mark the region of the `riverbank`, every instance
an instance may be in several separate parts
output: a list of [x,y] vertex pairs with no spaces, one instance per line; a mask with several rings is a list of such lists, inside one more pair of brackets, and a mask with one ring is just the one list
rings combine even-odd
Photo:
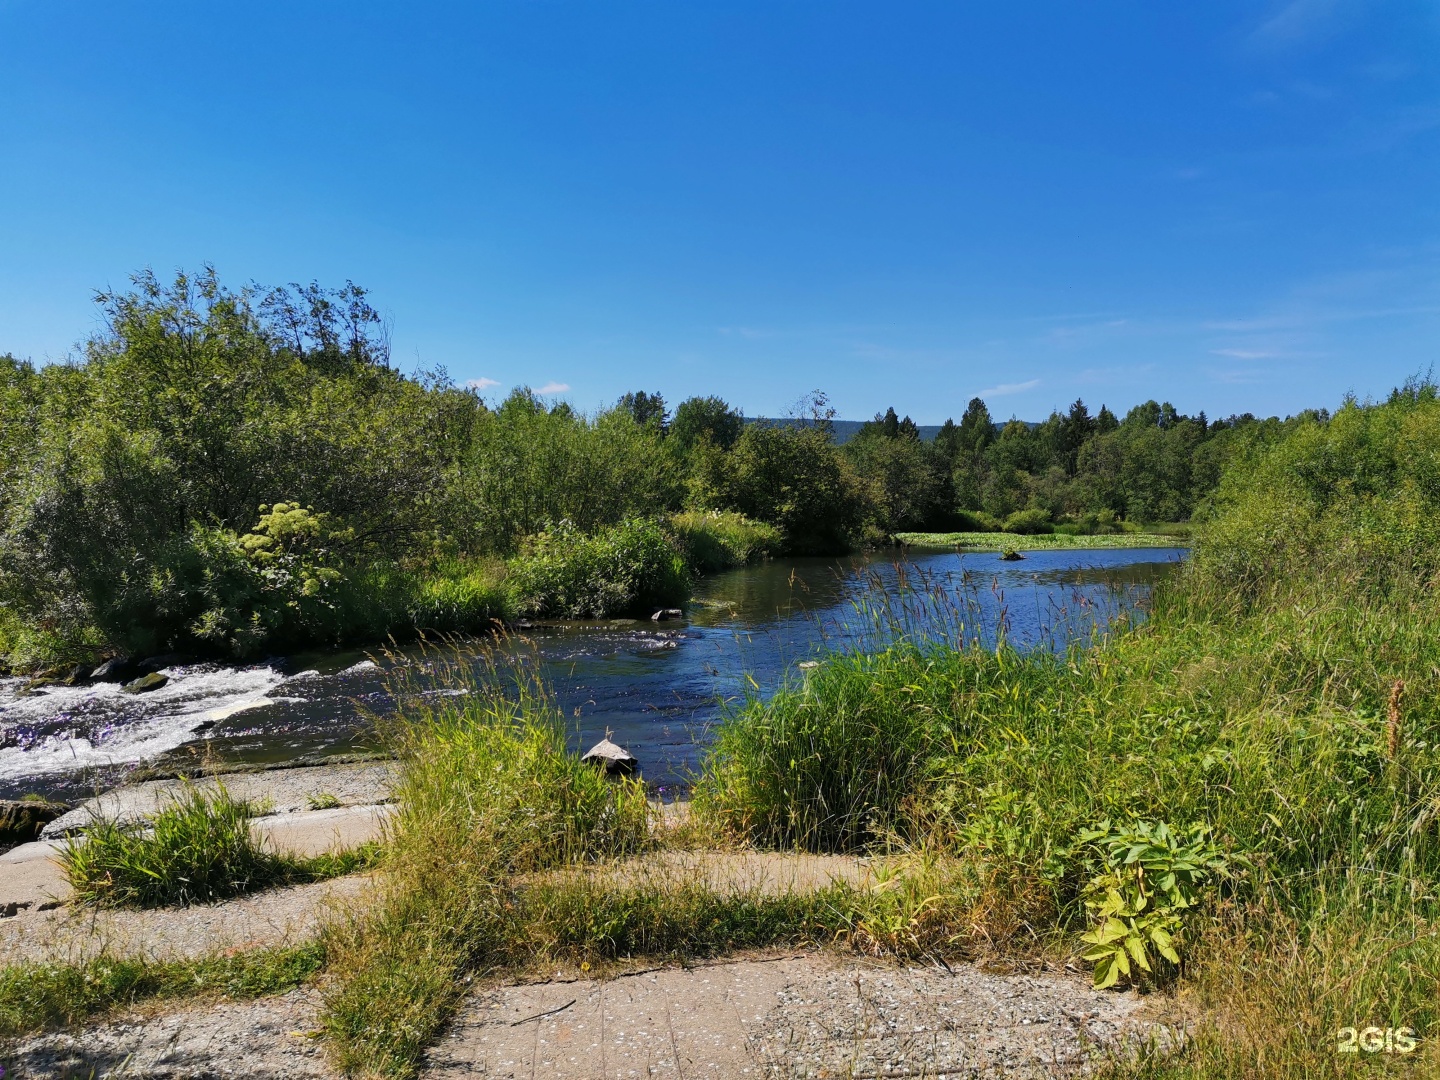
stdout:
[[[822,927],[867,908],[866,893],[890,890],[907,864],[863,857],[698,848],[683,813],[651,816],[644,850],[613,864],[559,866],[505,883],[506,903],[533,924],[504,968],[471,980],[446,1038],[420,1053],[379,1062],[382,1075],[447,1077],[478,1066],[502,1075],[517,1062],[576,1078],[598,1077],[597,1062],[649,1061],[671,1070],[774,1068],[801,1060],[813,1069],[949,1065],[957,1069],[998,1068],[1032,1078],[1068,1075],[1096,1053],[1154,1041],[1173,1044],[1184,1018],[1136,995],[1101,994],[1061,965],[1038,958],[1018,970],[984,969],[961,960],[904,967],[839,947]],[[334,977],[344,969],[347,934],[389,904],[397,851],[385,873],[257,892],[221,903],[151,911],[91,910],[63,896],[0,921],[0,1024],[13,1036],[0,1044],[0,1061],[19,1075],[60,1077],[123,1059],[165,1078],[220,1071],[227,1075],[340,1077],[332,1035]],[[227,784],[273,812],[255,820],[272,845],[294,847],[300,828],[286,841],[267,822],[325,818],[335,791],[360,800],[389,796],[396,775],[376,763],[327,768],[278,770],[197,781],[203,791]],[[176,781],[158,781],[109,792],[83,811],[140,825],[180,788]],[[637,901],[656,917],[688,923],[687,937],[656,953],[657,941],[621,952],[599,940],[635,918]],[[705,957],[778,941],[788,948],[706,961]],[[329,851],[381,835],[372,823],[366,836],[330,837]],[[555,947],[556,934],[587,941],[582,951]],[[12,1037],[68,1019],[65,1030]],[[371,1001],[377,1023],[384,1023],[383,1003]],[[701,926],[720,914],[731,926]]]
[[1139,532],[1098,535],[1037,534],[1019,534],[1000,532],[930,533],[907,532],[897,533],[894,538],[902,545],[924,549],[959,549],[972,551],[1096,550],[1161,547],[1183,547],[1190,543],[1188,528],[1168,534]]
[[[922,577],[963,598],[969,631],[992,638],[1003,616],[1009,641],[1028,647],[1083,637],[1144,597],[1154,582],[1175,571],[1184,553],[1180,548],[1036,553],[1019,564],[941,551],[889,550],[841,558],[774,558],[697,579],[684,617],[589,620],[535,620],[518,632],[453,642],[481,668],[488,653],[525,658],[543,671],[565,713],[571,748],[583,751],[610,732],[635,754],[649,783],[668,792],[694,778],[724,702],[758,686],[767,694],[794,674],[795,666],[831,651],[873,647],[877,628],[853,606],[856,599]],[[37,794],[74,803],[148,768],[194,773],[221,762],[256,767],[283,760],[326,760],[376,746],[376,718],[390,717],[399,706],[390,675],[401,668],[423,674],[439,653],[435,643],[414,642],[370,657],[360,650],[307,652],[251,664],[183,664],[163,668],[168,684],[144,694],[125,694],[119,684],[44,687],[23,695],[24,681],[0,679],[0,798]],[[941,628],[944,612],[919,613]],[[417,692],[439,692],[444,687],[424,685]]]

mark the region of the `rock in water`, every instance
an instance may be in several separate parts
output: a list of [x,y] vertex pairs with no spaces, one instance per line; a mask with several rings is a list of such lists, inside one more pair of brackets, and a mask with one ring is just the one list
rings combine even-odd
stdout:
[[124,685],[121,690],[126,693],[137,694],[157,690],[167,684],[169,680],[168,676],[159,672],[152,672]]
[[135,670],[133,663],[127,658],[115,657],[105,661],[90,673],[90,681],[95,682],[109,683],[127,681]]
[[186,664],[190,660],[186,655],[178,653],[167,653],[150,657],[139,662],[136,666],[139,671],[149,673],[157,672],[164,668]]
[[658,609],[652,616],[652,621],[660,622],[683,617],[683,610],[675,608]]
[[1017,551],[1012,549],[1006,549],[1000,556],[1001,561],[1022,561],[1025,557]]
[[598,743],[582,756],[582,761],[601,764],[608,774],[622,774],[627,775],[633,773],[637,764],[636,758],[623,748],[614,743],[607,737]]

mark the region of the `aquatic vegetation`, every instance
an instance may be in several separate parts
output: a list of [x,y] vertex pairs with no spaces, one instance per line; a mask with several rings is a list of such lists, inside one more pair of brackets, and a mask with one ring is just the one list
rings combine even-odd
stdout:
[[1184,537],[1166,533],[1130,532],[1106,535],[1074,534],[1058,532],[1051,534],[1027,535],[1020,539],[1012,532],[958,532],[954,533],[897,533],[895,539],[900,543],[919,548],[959,548],[963,550],[1048,550],[1065,549],[1167,547],[1182,546],[1188,542]]

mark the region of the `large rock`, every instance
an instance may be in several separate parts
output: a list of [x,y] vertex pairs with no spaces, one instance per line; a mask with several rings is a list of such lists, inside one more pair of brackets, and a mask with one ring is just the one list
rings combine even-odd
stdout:
[[157,672],[164,668],[177,666],[189,662],[189,657],[179,653],[167,653],[150,657],[139,662],[136,667],[140,672],[149,673]]
[[660,622],[683,617],[683,610],[676,608],[657,609],[651,617],[653,621]]
[[149,692],[160,689],[168,683],[169,677],[161,672],[152,672],[124,685],[121,690],[126,693],[136,694]]
[[134,677],[139,670],[130,658],[114,657],[105,661],[93,670],[89,677],[92,682],[109,683],[125,682]]
[[0,850],[37,840],[44,826],[73,809],[69,805],[37,799],[20,799],[16,800],[0,800]]
[[582,756],[582,761],[603,766],[607,774],[629,775],[635,771],[637,764],[636,758],[623,748],[614,743],[607,737],[593,747]]

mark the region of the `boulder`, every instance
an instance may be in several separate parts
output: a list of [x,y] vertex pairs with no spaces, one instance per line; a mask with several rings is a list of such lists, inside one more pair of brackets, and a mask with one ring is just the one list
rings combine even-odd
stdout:
[[108,683],[125,682],[134,677],[138,670],[130,659],[121,657],[111,657],[90,672],[89,679],[93,682]]
[[1000,554],[1001,561],[1022,561],[1025,557],[1017,551],[1012,549],[1007,549]]
[[668,608],[664,609],[658,609],[651,617],[653,621],[659,622],[683,617],[683,610],[675,608]]
[[145,673],[152,673],[157,672],[164,668],[184,664],[189,661],[189,657],[178,653],[166,653],[147,658],[139,662],[136,666],[136,670]]
[[44,825],[70,811],[72,807],[62,803],[52,802],[41,799],[24,798],[15,800],[0,800],[0,850],[34,841],[38,838]]
[[615,774],[628,775],[634,772],[637,765],[636,759],[628,751],[614,743],[607,737],[593,747],[582,756],[582,761],[602,765],[607,774]]
[[144,693],[160,689],[168,683],[169,677],[159,672],[152,672],[122,686],[122,692],[134,694]]

